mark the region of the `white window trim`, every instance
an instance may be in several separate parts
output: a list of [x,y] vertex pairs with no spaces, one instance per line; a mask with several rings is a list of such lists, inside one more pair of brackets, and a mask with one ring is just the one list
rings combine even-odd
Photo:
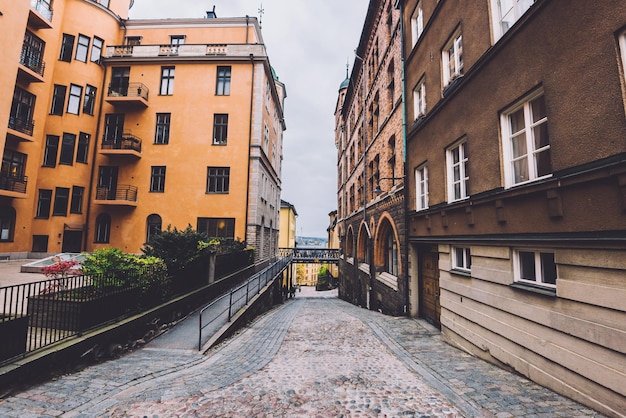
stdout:
[[[518,248],[513,251],[513,259],[514,281],[517,283],[523,283],[550,289],[556,289],[556,284],[545,283],[542,276],[543,272],[540,254],[543,253],[550,253],[554,254],[554,250],[531,248],[533,249],[525,248]],[[537,280],[531,280],[523,279],[521,276],[520,252],[530,252],[534,253],[535,267],[535,272]],[[558,281],[558,266],[557,268],[557,283]]]
[[619,43],[622,61],[622,70],[625,84],[626,82],[626,30],[624,30],[619,36]]
[[[467,144],[465,139],[454,144],[446,150],[447,189],[448,193],[448,202],[454,202],[464,200],[469,198],[468,186],[469,178],[467,171],[468,158],[467,153]],[[453,151],[458,148],[459,150],[459,161],[457,164],[459,167],[460,177],[459,181],[460,187],[460,197],[455,197],[455,191],[454,168],[455,164],[453,160]]]
[[416,6],[415,10],[411,18],[411,34],[412,48],[416,45],[423,32],[424,28],[424,23],[422,2],[420,0]]
[[[536,164],[528,164],[528,168],[529,180],[515,183],[515,175],[512,163],[513,157],[513,152],[511,148],[511,136],[509,120],[509,115],[524,107],[525,119],[526,140],[528,145],[527,150],[528,161],[534,160],[533,156],[538,151],[534,147],[534,142],[532,132],[532,127],[537,126],[541,123],[548,123],[547,117],[538,122],[530,124],[531,119],[529,105],[531,101],[545,94],[542,88],[536,91],[526,96],[515,104],[501,113],[502,147],[504,163],[505,188],[509,188],[534,182],[543,179],[550,178],[552,173],[542,176],[538,176]],[[551,147],[550,143],[547,148]]]
[[[491,10],[491,18],[493,33],[494,43],[498,41],[510,28],[504,29],[502,23],[503,17],[500,8],[500,0],[490,0]],[[519,2],[515,1],[513,6],[514,20],[511,25],[512,26],[532,7],[536,0],[532,0],[532,2],[526,9],[522,10],[519,7]]]
[[[453,81],[463,75],[464,71],[464,63],[459,59],[460,57],[459,51],[462,51],[463,47],[462,33],[459,28],[445,45],[441,52],[442,56],[442,64],[443,86],[446,87]],[[449,68],[450,58],[448,52],[451,47],[454,47],[454,51],[453,56],[455,60],[455,66],[456,70],[454,74],[450,73],[450,66]]]
[[423,76],[413,91],[414,120],[418,119],[426,114],[426,88],[425,79]]
[[[416,196],[416,211],[428,209],[429,205],[428,174],[428,167],[425,165],[421,165],[415,169]],[[424,194],[421,193],[421,185],[424,184]],[[424,204],[421,203],[423,196]]]
[[[452,270],[470,273],[471,271],[471,251],[470,247],[464,247],[453,246],[451,249],[451,263]],[[457,249],[463,250],[463,256],[461,260],[458,259],[457,254]]]

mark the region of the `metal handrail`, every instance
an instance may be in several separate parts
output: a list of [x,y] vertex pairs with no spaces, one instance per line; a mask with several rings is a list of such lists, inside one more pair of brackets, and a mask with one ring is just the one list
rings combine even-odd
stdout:
[[[202,331],[227,312],[228,312],[228,318],[227,322],[230,322],[233,316],[245,306],[247,306],[251,298],[260,293],[263,288],[270,282],[278,278],[292,261],[292,257],[281,257],[276,262],[250,277],[246,282],[231,290],[204,307],[199,312],[198,352],[202,350]],[[221,311],[205,324],[203,324],[203,313],[220,301],[227,297],[229,298],[228,308]]]

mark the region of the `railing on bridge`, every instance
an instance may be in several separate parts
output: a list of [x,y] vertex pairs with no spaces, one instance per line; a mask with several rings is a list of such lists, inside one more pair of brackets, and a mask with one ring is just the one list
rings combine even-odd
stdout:
[[299,263],[303,264],[314,263],[339,263],[339,249],[320,248],[279,248],[279,256],[281,257],[292,256],[292,263]]

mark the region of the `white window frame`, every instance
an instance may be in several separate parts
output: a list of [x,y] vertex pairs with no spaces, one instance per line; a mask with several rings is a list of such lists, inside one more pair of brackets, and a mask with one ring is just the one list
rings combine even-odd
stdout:
[[[545,94],[542,88],[525,97],[514,105],[501,113],[502,144],[503,148],[505,184],[505,188],[509,188],[515,186],[532,182],[551,177],[552,173],[545,174],[540,176],[537,169],[536,156],[542,152],[549,152],[551,147],[548,138],[548,144],[536,150],[535,148],[534,128],[548,123],[548,117],[546,116],[539,120],[530,122],[532,118],[531,102]],[[515,133],[511,132],[510,116],[521,109],[524,109],[524,129]],[[525,135],[526,153],[514,158],[512,140],[523,133]],[[526,166],[528,178],[524,180],[516,181],[514,164],[526,158]]]
[[[448,194],[448,202],[453,202],[463,200],[469,198],[469,190],[468,160],[467,143],[464,139],[449,147],[446,151],[447,184]],[[454,154],[456,149],[458,152],[458,161],[455,162]],[[459,178],[455,179],[455,170],[458,169]],[[457,193],[457,185],[458,187],[458,196]]]
[[77,115],[79,114],[80,110],[81,101],[83,93],[83,87],[75,84],[70,84],[69,93],[69,97],[67,105],[66,113]]
[[[492,25],[494,37],[494,42],[497,42],[530,8],[537,0],[509,0],[511,3],[511,8],[505,11],[506,12],[503,16],[502,5],[502,0],[491,0],[491,9]],[[505,17],[510,18],[505,25],[504,20]]]
[[[518,283],[524,283],[556,290],[558,279],[558,269],[554,255],[555,255],[554,251],[545,249],[532,249],[520,248],[514,250],[513,254],[514,270],[514,280]],[[521,262],[522,260],[520,253],[533,253],[535,279],[523,278],[522,266]],[[555,284],[545,282],[546,276],[545,278],[543,262],[541,255],[542,254],[552,255],[555,271]]]
[[[464,74],[463,51],[463,45],[462,34],[459,28],[446,44],[442,50],[442,57],[443,87],[448,86],[453,81]],[[454,66],[454,70],[451,70],[451,60],[453,60]]]
[[471,273],[471,251],[470,247],[451,246],[451,263],[452,270],[459,271],[467,273]]
[[416,211],[428,209],[429,200],[428,181],[428,168],[426,164],[423,164],[415,169],[416,198]]
[[619,43],[621,55],[622,63],[622,72],[624,77],[624,81],[626,84],[626,30],[624,30],[619,36]]
[[426,88],[425,77],[423,77],[416,86],[413,91],[414,120],[418,119],[426,114]]
[[423,32],[424,28],[424,22],[422,2],[420,0],[417,4],[412,16],[411,17],[411,34],[412,48],[416,45]]

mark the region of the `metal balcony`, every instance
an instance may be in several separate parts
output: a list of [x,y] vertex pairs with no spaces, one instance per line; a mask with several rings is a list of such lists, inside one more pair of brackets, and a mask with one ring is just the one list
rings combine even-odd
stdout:
[[137,194],[138,190],[136,186],[128,185],[116,185],[115,187],[99,186],[96,189],[95,203],[101,205],[118,206],[137,207]]
[[29,14],[28,21],[28,25],[36,29],[48,29],[52,28],[52,20],[53,14],[50,0],[31,0],[30,3],[31,8]]
[[17,197],[22,198],[26,197],[27,182],[28,182],[27,176],[16,176],[5,174],[0,174],[0,196]]
[[137,82],[128,83],[128,86],[113,86],[109,83],[106,100],[109,103],[116,106],[140,106],[146,108],[148,105],[149,89],[144,84]]
[[33,140],[34,120],[25,120],[14,116],[10,116],[9,121],[7,134],[13,138],[19,141],[23,141],[32,142]]
[[111,138],[103,137],[100,154],[113,156],[118,155],[128,155],[141,158],[141,146],[142,140],[128,131],[123,133],[121,137],[117,138]]
[[28,48],[23,48],[20,58],[20,66],[18,66],[18,78],[25,83],[36,82],[44,82],[44,77],[45,63],[42,58],[42,54],[37,51],[34,51]]

